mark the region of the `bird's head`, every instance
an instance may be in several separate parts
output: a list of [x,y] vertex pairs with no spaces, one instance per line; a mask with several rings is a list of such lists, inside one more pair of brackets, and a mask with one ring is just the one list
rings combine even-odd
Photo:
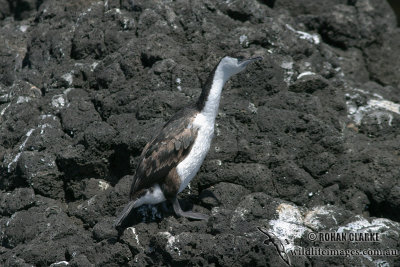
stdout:
[[226,57],[222,58],[218,66],[219,69],[223,72],[226,79],[228,79],[232,76],[242,71],[251,63],[255,61],[262,60],[262,57],[255,57],[246,59],[243,57],[238,57],[224,56]]

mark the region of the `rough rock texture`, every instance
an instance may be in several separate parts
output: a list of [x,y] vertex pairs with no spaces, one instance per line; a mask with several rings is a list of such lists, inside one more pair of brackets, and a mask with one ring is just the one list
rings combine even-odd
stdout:
[[[268,238],[256,228],[263,227],[281,242],[293,266],[400,266],[400,258],[380,255],[321,257],[291,255],[294,250],[314,247],[337,249],[399,249],[400,221],[400,96],[400,33],[395,16],[388,3],[378,0],[312,0],[188,1],[122,0],[86,1],[34,0],[0,1],[0,266],[286,266],[275,245],[263,243]],[[126,230],[116,231],[111,224],[127,202],[129,188],[142,148],[170,116],[197,98],[208,74],[221,57],[239,50],[265,58],[228,82],[223,93],[212,147],[199,173],[180,197],[184,209],[192,209],[210,214],[209,221],[191,221],[173,216],[170,205],[144,206],[133,212]],[[380,242],[365,243],[309,241],[309,233],[322,232],[379,232]]]

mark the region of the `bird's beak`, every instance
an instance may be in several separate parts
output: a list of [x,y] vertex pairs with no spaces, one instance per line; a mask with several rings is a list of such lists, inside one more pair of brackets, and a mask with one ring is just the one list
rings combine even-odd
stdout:
[[258,61],[263,59],[263,58],[259,56],[260,57],[256,57],[248,59],[242,60],[243,61],[239,63],[241,64],[239,65],[246,66],[251,63],[255,61]]

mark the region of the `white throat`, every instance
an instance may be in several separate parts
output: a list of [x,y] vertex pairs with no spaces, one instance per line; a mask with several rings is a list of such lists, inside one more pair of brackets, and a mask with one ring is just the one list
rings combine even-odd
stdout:
[[218,66],[215,72],[213,80],[209,94],[205,103],[204,107],[201,112],[201,114],[202,114],[209,119],[213,118],[214,122],[218,112],[218,111],[222,90],[226,82],[230,77],[232,75],[230,75],[222,70],[220,66]]
[[204,106],[200,113],[197,114],[193,122],[193,126],[199,129],[196,139],[190,152],[184,160],[177,165],[177,172],[181,180],[179,192],[181,192],[190,182],[199,170],[209,150],[214,132],[214,126],[215,120],[218,110],[222,89],[225,83],[231,75],[223,72],[219,65],[215,72],[211,87]]

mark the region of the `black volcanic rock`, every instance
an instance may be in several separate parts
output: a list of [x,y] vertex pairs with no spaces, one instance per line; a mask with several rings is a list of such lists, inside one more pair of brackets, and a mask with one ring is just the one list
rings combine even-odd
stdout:
[[35,200],[35,195],[33,190],[29,188],[17,188],[11,193],[1,193],[1,214],[4,215],[11,215],[15,213],[16,211],[25,209],[33,205]]
[[[400,106],[398,69],[400,62],[399,29],[389,4],[380,0],[324,1],[297,0],[205,1],[106,0],[100,1],[0,0],[0,266],[285,266],[283,258],[288,254],[293,266],[399,266],[399,257],[378,256],[328,257],[294,256],[293,251],[314,247],[324,249],[398,249],[400,225],[399,142]],[[129,199],[129,190],[142,149],[151,138],[175,112],[197,99],[210,71],[221,58],[238,51],[264,58],[231,79],[223,91],[211,149],[197,176],[179,196],[183,209],[207,213],[211,218],[207,221],[193,221],[175,216],[170,203],[142,206],[131,213],[123,229],[114,229],[112,224]],[[380,242],[325,242],[308,239],[311,232],[353,233],[358,232],[379,233]],[[270,232],[271,238],[259,231],[258,226]]]

